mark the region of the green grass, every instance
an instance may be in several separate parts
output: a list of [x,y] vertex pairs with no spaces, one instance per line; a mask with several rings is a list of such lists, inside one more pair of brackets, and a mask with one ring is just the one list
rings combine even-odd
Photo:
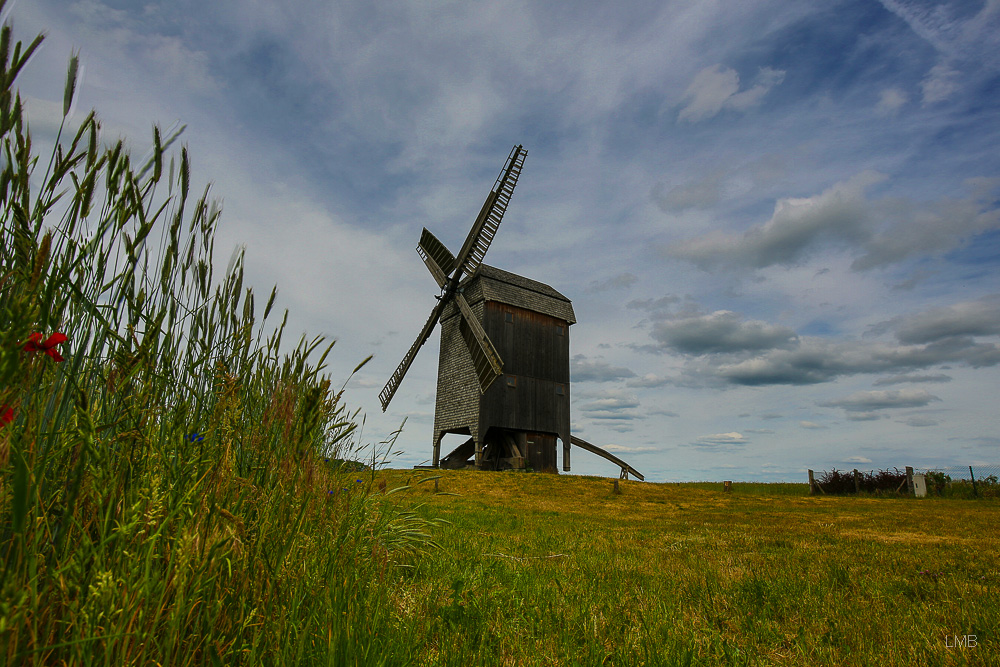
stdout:
[[[808,483],[766,483],[733,481],[731,493],[737,496],[800,496],[808,494],[809,488]],[[695,488],[710,491],[721,491],[724,485],[720,482],[690,482],[682,484],[686,488]]]
[[[24,46],[5,25],[0,36],[0,472],[0,665],[919,665],[996,664],[998,611],[996,500],[808,497],[805,484],[720,484],[647,484],[625,480],[616,496],[610,479],[539,474],[374,471],[353,461],[375,462],[392,450],[395,434],[367,449],[358,439],[359,416],[323,369],[332,345],[303,338],[291,353],[280,355],[283,324],[265,328],[276,296],[273,289],[261,314],[236,252],[224,276],[213,277],[214,234],[220,216],[208,193],[192,196],[189,152],[154,128],[150,158],[134,162],[120,141],[104,144],[95,114],[60,130],[59,147],[49,160],[36,157],[14,83],[40,39]],[[49,354],[37,345],[57,331],[69,337]],[[949,648],[949,637],[976,635],[976,648]],[[63,109],[70,109],[77,67],[72,58]]]
[[[735,484],[732,493],[723,493],[721,484],[647,484],[634,481],[620,482],[622,495],[613,495],[613,479],[458,471],[435,472],[440,493],[434,493],[432,481],[415,484],[404,505],[419,507],[420,516],[446,518],[451,524],[436,532],[442,549],[422,556],[416,569],[395,582],[401,605],[421,628],[426,646],[419,659],[422,664],[498,664],[909,665],[996,664],[1000,618],[998,557],[1000,537],[995,528],[996,501],[858,497],[809,497],[807,485]],[[415,472],[383,472],[389,486],[418,479]],[[968,649],[953,648],[954,636],[976,635],[978,646]]]

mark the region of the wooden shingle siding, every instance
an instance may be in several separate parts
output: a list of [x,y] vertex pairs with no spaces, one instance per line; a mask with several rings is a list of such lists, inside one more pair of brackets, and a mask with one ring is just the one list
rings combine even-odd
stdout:
[[[470,305],[483,301],[502,303],[549,315],[572,325],[577,321],[570,300],[549,286],[487,265],[481,265],[476,273],[464,279],[459,288]],[[445,318],[457,313],[457,307],[451,302],[444,310],[443,317]]]
[[[434,427],[436,433],[450,432],[467,427],[472,429],[479,421],[479,407],[480,391],[474,367],[460,329],[461,317],[457,315],[441,321],[441,336]],[[471,307],[478,318],[482,316],[483,304]]]
[[495,283],[488,281],[483,282],[483,298],[488,301],[502,303],[527,309],[536,312],[550,315],[571,323],[575,322],[574,315],[571,304],[567,301],[562,301],[533,292],[522,290],[506,283]]

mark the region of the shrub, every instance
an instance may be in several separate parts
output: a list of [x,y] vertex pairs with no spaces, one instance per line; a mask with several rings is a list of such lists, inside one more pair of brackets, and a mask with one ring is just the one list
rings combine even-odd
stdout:
[[951,485],[951,477],[943,472],[937,471],[928,471],[924,474],[928,495],[942,495],[946,488]]
[[[895,468],[891,471],[887,469],[859,473],[858,486],[861,492],[873,494],[893,494],[905,490],[906,473]],[[843,495],[857,493],[853,471],[839,471],[835,468],[825,473],[818,481],[824,492],[828,494]]]

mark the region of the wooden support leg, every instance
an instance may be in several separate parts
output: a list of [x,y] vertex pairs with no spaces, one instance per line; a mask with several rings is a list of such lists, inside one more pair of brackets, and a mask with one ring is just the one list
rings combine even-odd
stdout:
[[433,468],[438,468],[440,465],[440,446],[443,433],[435,430],[433,439],[432,462]]

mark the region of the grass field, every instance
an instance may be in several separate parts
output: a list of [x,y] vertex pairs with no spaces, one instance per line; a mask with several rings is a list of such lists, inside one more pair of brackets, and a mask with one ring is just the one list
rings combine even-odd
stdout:
[[996,501],[852,497],[808,497],[805,484],[735,484],[732,493],[723,493],[721,484],[656,484],[622,481],[620,495],[613,495],[611,479],[533,474],[454,471],[429,472],[385,471],[387,488],[409,483],[411,491],[389,497],[425,516],[449,520],[435,535],[441,547],[398,573],[391,585],[399,617],[417,626],[425,644],[416,661],[423,664],[592,665],[600,664],[979,665],[1000,664],[1000,602],[998,508]]
[[[372,449],[357,439],[361,419],[323,367],[333,345],[303,337],[291,352],[282,353],[282,325],[265,324],[277,295],[274,287],[261,312],[236,251],[223,276],[213,276],[218,205],[192,192],[190,153],[154,128],[149,156],[134,162],[121,139],[106,141],[93,111],[74,126],[61,125],[50,157],[37,156],[14,80],[43,40],[19,42],[7,24],[0,29],[0,470],[0,665],[168,666],[207,665],[903,665],[998,664],[998,500],[807,497],[805,485],[742,485],[723,495],[720,484],[623,484],[615,496],[610,479],[520,473],[371,471],[338,464],[338,459],[374,459],[393,448],[395,433]],[[71,116],[79,62],[74,54],[66,77],[63,116]]]

